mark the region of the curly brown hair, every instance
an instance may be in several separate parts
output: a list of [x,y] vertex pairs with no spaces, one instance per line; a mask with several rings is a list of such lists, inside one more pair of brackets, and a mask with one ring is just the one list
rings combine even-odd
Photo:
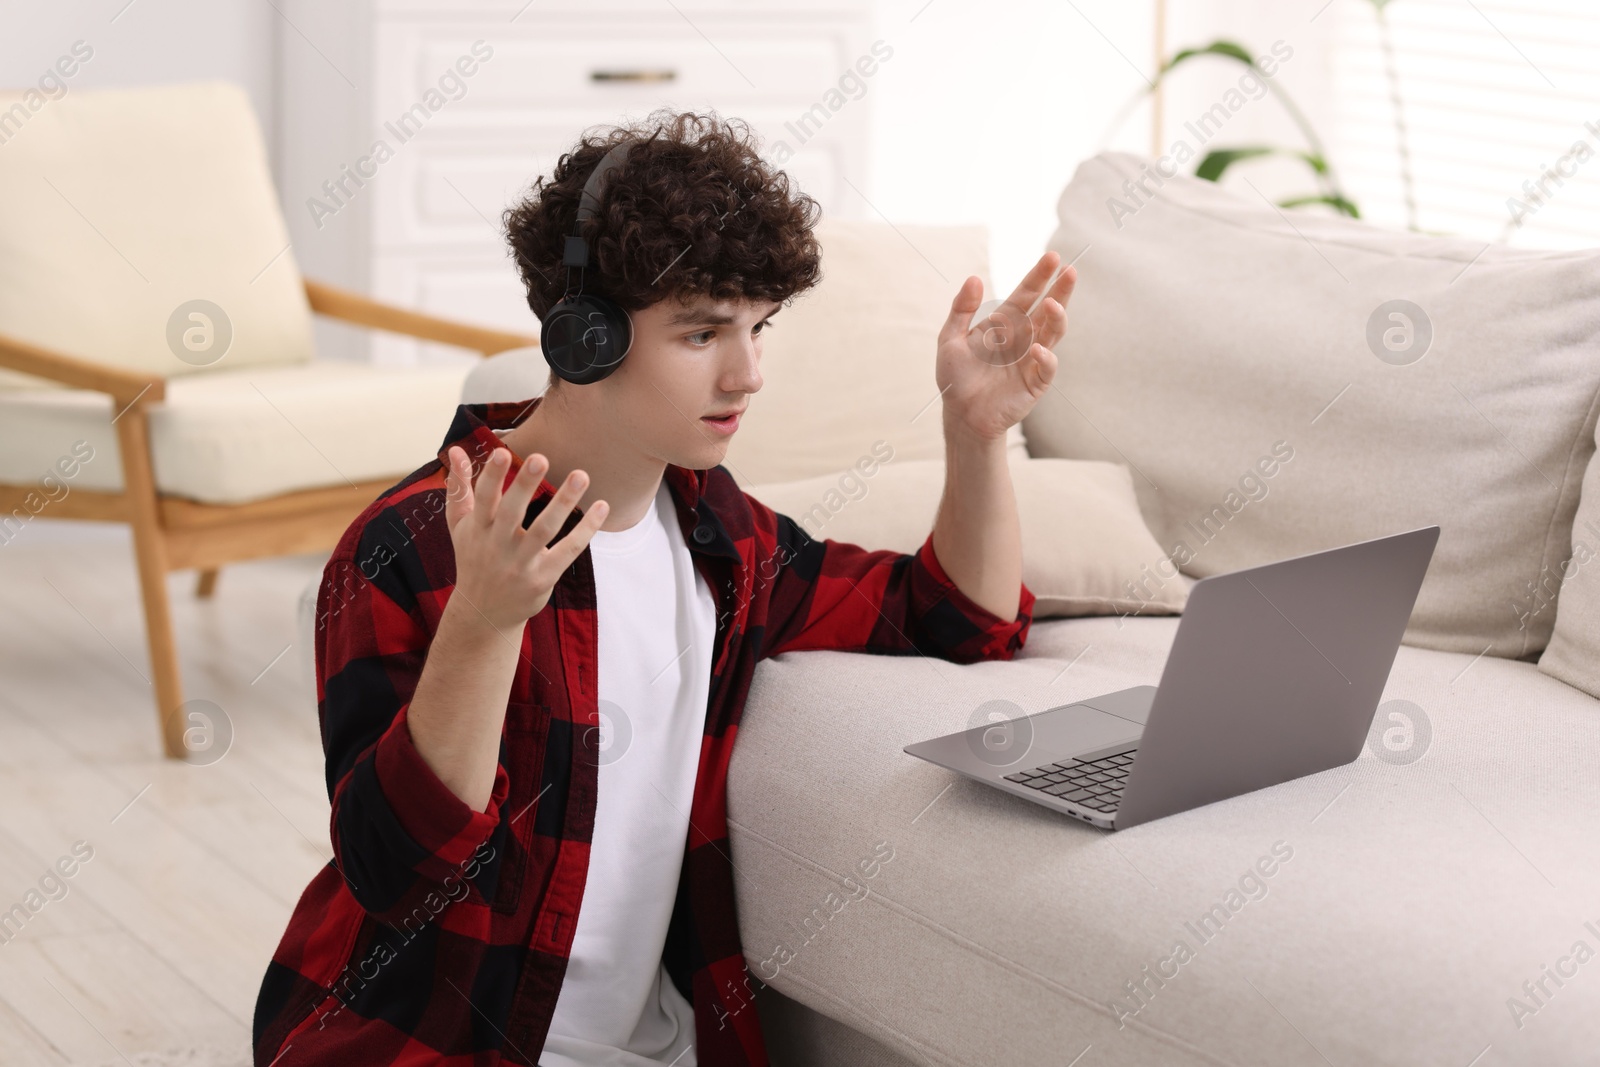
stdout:
[[812,231],[822,212],[817,201],[797,189],[786,174],[762,159],[748,125],[739,119],[724,120],[713,110],[703,114],[660,108],[639,123],[586,135],[557,161],[552,178],[538,177],[523,200],[504,212],[507,239],[526,288],[529,307],[540,320],[565,292],[566,268],[561,264],[566,235],[572,234],[584,183],[604,156],[617,144],[634,144],[603,181],[600,209],[583,227],[596,265],[583,275],[584,291],[610,298],[629,313],[670,298],[686,305],[695,299],[788,301],[820,282],[821,249]]

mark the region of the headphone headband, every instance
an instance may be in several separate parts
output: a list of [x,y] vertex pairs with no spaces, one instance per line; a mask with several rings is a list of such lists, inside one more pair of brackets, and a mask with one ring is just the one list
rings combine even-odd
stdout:
[[588,243],[580,234],[581,224],[597,215],[600,207],[601,184],[604,177],[611,170],[623,162],[632,146],[631,142],[624,142],[613,147],[592,171],[583,188],[573,231],[567,238],[564,250],[563,264],[568,267],[584,268],[592,265]]

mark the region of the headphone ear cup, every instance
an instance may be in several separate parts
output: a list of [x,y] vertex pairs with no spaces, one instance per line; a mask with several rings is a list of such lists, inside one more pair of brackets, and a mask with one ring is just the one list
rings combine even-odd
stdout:
[[541,325],[541,350],[555,373],[564,380],[576,384],[587,384],[603,379],[616,369],[631,349],[633,334],[631,319],[622,308],[607,298],[586,294],[578,294],[555,305],[547,313]]

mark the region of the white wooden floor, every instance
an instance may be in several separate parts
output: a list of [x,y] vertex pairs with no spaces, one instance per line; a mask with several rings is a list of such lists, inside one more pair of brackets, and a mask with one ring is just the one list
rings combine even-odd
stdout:
[[[309,649],[302,646],[295,611],[302,588],[319,577],[326,555],[288,557],[225,568],[211,601],[196,600],[192,570],[169,575],[186,698],[212,700],[224,710],[235,734],[225,755],[212,765],[196,766],[161,759],[137,582],[127,529],[112,524],[54,523],[39,518],[0,550],[0,912],[44,901],[15,938],[0,944],[0,1064],[247,1064],[253,1002],[267,962],[302,887],[331,854]],[[82,840],[94,853],[51,899],[47,873]]]

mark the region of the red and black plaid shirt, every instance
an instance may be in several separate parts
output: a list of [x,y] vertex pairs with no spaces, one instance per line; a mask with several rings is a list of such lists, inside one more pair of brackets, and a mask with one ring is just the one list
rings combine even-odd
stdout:
[[[493,431],[516,425],[537,401],[461,405],[437,457],[388,490],[350,524],[326,565],[318,599],[314,655],[335,856],[305,889],[264,977],[255,1011],[253,1041],[256,1064],[537,1064],[567,965],[584,886],[596,808],[598,740],[596,598],[591,555],[586,549],[559,580],[545,609],[526,623],[507,708],[492,799],[485,812],[471,810],[436,777],[412,743],[406,713],[455,578],[454,552],[444,514],[447,449],[461,444],[477,471],[501,441]],[[695,1008],[697,1061],[704,1067],[763,1067],[768,1063],[736,921],[725,804],[727,771],[753,672],[763,657],[811,648],[936,657],[959,662],[1010,658],[1025,643],[1035,597],[1023,584],[1017,618],[1002,620],[955,587],[934,556],[931,535],[913,555],[812,538],[794,522],[744,493],[723,467],[700,471],[669,465],[664,473],[694,565],[710,586],[718,606],[711,686],[682,871],[663,956],[669,977]],[[544,479],[530,504],[524,526],[549,502],[555,488]],[[560,533],[564,536],[582,517],[575,508]]]

